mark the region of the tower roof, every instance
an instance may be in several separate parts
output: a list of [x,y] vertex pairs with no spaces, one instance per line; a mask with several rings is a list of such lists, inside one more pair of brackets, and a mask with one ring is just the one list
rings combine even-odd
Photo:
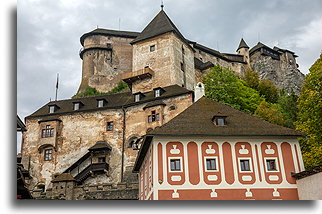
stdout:
[[235,51],[237,51],[241,48],[249,48],[249,47],[243,39],[244,38],[242,38],[239,45],[237,50]]
[[187,41],[179,31],[177,28],[164,11],[165,10],[161,10],[154,18],[144,29],[131,43],[132,44],[151,38],[164,34],[164,33],[173,32],[181,39],[185,42],[187,43]]

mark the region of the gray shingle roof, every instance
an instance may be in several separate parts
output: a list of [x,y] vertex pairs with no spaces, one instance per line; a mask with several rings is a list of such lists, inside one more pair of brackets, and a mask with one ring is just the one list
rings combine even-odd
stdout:
[[132,44],[151,38],[161,35],[165,33],[172,32],[174,33],[186,43],[187,43],[187,41],[177,28],[164,11],[165,10],[161,10],[154,18],[144,29],[131,43]]
[[243,39],[244,38],[242,38],[238,47],[236,51],[237,51],[241,48],[249,48],[249,47]]
[[[189,93],[193,92],[177,85],[163,87],[164,91],[160,97],[155,97],[153,90],[149,92],[144,93],[144,97],[138,102],[134,102],[134,96],[129,92],[113,94],[96,96],[81,98],[69,99],[65,100],[53,101],[48,103],[42,107],[26,118],[26,119],[36,117],[46,117],[45,120],[49,119],[53,120],[58,118],[56,117],[62,114],[85,112],[92,111],[98,111],[108,109],[117,109],[145,103],[147,104],[154,101],[166,99],[170,97],[178,96]],[[80,101],[84,104],[79,110],[73,110],[73,103]],[[104,107],[97,107],[97,100],[104,99],[108,102]],[[56,105],[59,107],[55,113],[49,113],[49,105]]]

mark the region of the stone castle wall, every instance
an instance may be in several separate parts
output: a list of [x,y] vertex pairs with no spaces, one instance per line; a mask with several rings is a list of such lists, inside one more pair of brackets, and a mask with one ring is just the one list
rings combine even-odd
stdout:
[[[92,147],[97,141],[106,141],[112,148],[107,161],[109,165],[109,169],[108,173],[103,174],[88,178],[83,184],[96,184],[98,185],[106,183],[116,184],[121,182],[122,164],[123,123],[123,113],[122,109],[109,109],[97,111],[66,114],[57,116],[60,121],[40,121],[47,119],[46,117],[40,118],[30,118],[26,119],[26,124],[27,130],[23,135],[22,155],[30,167],[28,168],[33,178],[30,187],[33,189],[42,182],[46,189],[52,186],[51,182],[55,175],[62,173],[80,158],[88,152],[88,148]],[[137,181],[137,176],[131,172],[138,151],[130,147],[129,142],[133,137],[140,137],[146,133],[148,129],[152,129],[165,123],[180,113],[192,104],[192,98],[191,94],[187,94],[163,100],[166,106],[158,106],[142,109],[147,103],[131,107],[125,108],[126,114],[124,156],[123,181],[133,182]],[[55,133],[54,137],[50,137],[44,142],[40,135],[42,127],[49,124],[53,127]],[[53,149],[53,159],[48,161],[44,160],[44,150],[38,150],[43,146],[51,146]],[[147,118],[153,109],[160,114],[160,120],[152,123],[148,123]],[[114,121],[114,131],[106,131],[106,124],[110,121]],[[174,105],[175,107],[170,109],[169,107]]]
[[82,77],[82,81],[80,86],[78,92],[82,92],[88,86],[95,88],[101,92],[105,92],[109,91],[114,88],[121,79],[122,74],[128,73],[132,71],[132,45],[129,43],[134,39],[121,37],[100,35],[92,35],[85,38],[83,50],[87,50],[83,54]]

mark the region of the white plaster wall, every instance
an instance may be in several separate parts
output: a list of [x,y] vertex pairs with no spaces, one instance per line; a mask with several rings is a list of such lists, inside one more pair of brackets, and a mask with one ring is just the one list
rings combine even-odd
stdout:
[[321,191],[322,193],[322,187],[321,189],[322,183],[321,185],[322,177],[322,172],[316,174],[297,180],[298,192],[300,201],[301,200],[322,200]]

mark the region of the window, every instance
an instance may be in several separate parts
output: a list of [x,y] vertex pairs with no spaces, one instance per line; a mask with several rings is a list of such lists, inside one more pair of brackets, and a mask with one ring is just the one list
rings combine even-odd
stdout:
[[213,170],[217,170],[217,162],[216,158],[207,158],[206,161],[206,169],[207,171],[211,170],[209,171]]
[[49,106],[49,113],[54,113],[55,111],[55,106]]
[[106,162],[106,158],[104,157],[98,157],[98,162],[101,163],[105,163]]
[[161,93],[160,95],[160,89],[156,89],[155,92],[155,97],[160,97]]
[[185,50],[183,44],[182,47],[182,54],[185,54]]
[[156,51],[155,50],[155,45],[151,45],[150,48],[150,52]]
[[109,131],[113,131],[114,124],[113,121],[109,121],[111,122],[107,122],[107,129],[105,130]]
[[52,160],[52,149],[48,149],[44,150],[44,160],[48,161],[46,160]]
[[181,66],[181,70],[184,71],[184,63],[180,63]]
[[140,96],[141,98],[140,94],[135,94],[135,102],[141,101],[140,100]]
[[53,137],[54,135],[54,128],[51,128],[50,125],[46,125],[46,128],[44,129],[42,129],[42,136],[41,134],[42,138]]
[[80,106],[80,103],[74,103],[74,110],[79,110]]
[[250,159],[241,159],[239,160],[240,164],[240,171],[245,172],[245,171],[249,171],[249,172],[251,171],[250,164]]
[[266,159],[266,167],[267,171],[278,171],[276,163],[276,159]]
[[214,124],[214,125],[219,126],[225,126],[226,124],[225,117],[219,117],[215,116],[213,120]]
[[176,109],[176,106],[174,105],[172,105],[169,107],[169,111],[172,111]]
[[130,143],[130,145],[129,143],[130,148],[134,149],[138,149],[137,139],[133,139]]
[[160,116],[158,112],[157,114],[156,111],[152,111],[151,113],[152,114],[148,116],[148,123],[153,123],[151,122],[159,121],[160,120]]
[[171,159],[170,162],[170,171],[181,171],[181,160],[179,159]]
[[104,105],[104,100],[98,100],[98,107],[103,107]]

